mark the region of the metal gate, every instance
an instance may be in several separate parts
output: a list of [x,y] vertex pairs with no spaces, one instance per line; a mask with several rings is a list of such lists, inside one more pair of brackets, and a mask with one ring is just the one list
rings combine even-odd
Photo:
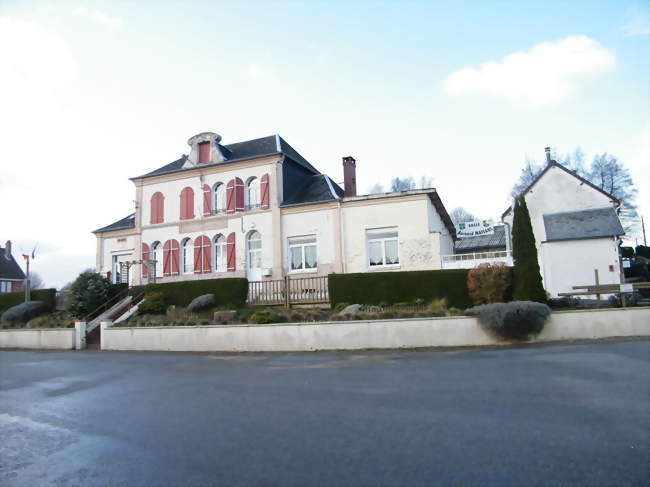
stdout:
[[328,280],[328,276],[323,276],[303,278],[291,278],[288,276],[281,280],[255,281],[249,281],[248,298],[248,304],[253,305],[264,305],[268,306],[281,305],[288,307],[295,304],[312,304],[329,303]]

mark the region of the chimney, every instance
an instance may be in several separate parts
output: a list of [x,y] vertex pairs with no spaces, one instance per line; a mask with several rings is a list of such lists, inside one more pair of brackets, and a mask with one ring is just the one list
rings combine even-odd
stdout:
[[7,260],[11,260],[12,252],[12,244],[10,240],[7,240],[5,246],[5,254],[4,252],[5,257]]
[[350,197],[357,196],[356,181],[356,161],[352,156],[342,157],[343,162],[344,178],[344,197]]
[[546,147],[545,149],[546,159],[547,164],[550,164],[551,162],[551,149],[550,147]]

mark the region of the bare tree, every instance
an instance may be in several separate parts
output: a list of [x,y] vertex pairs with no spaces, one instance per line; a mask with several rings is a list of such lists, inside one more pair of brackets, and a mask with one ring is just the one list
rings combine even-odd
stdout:
[[528,187],[541,172],[544,168],[539,165],[532,159],[526,156],[524,166],[521,171],[519,179],[512,189],[511,196],[515,198]]
[[449,214],[452,221],[455,226],[458,226],[459,223],[467,222],[476,220],[476,217],[462,207],[455,207]]
[[402,178],[396,177],[391,180],[391,191],[395,192],[400,191],[412,190],[416,188],[416,184],[413,177]]
[[638,192],[634,185],[633,181],[628,169],[623,166],[615,156],[604,153],[594,157],[588,179],[595,185],[599,187],[619,200],[621,204],[619,211],[619,215],[624,228],[626,232],[630,231],[638,221],[637,206],[634,201]]
[[46,286],[43,280],[39,274],[34,272],[30,272],[30,288],[31,290],[42,289]]
[[370,188],[369,194],[377,194],[384,193],[385,191],[383,184],[377,183]]

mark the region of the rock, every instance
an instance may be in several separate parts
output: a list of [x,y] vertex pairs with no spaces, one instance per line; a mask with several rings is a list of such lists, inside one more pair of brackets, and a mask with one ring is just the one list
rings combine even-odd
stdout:
[[33,318],[43,315],[49,310],[46,304],[40,301],[29,301],[12,307],[6,310],[2,315],[0,319],[1,321],[9,323],[13,325],[26,323]]
[[346,306],[344,309],[339,312],[340,315],[346,315],[355,314],[363,311],[363,305],[359,304],[353,304]]
[[237,312],[232,310],[223,310],[219,311],[215,311],[213,317],[213,321],[222,324],[226,324],[234,320],[236,316]]
[[191,312],[196,312],[204,310],[213,307],[215,303],[215,294],[206,294],[195,298],[192,300],[187,309]]

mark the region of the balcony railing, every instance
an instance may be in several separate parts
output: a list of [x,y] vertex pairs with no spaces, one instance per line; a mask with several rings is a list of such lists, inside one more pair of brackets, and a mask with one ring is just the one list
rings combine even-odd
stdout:
[[476,267],[482,263],[493,262],[503,262],[508,265],[512,265],[512,251],[496,251],[492,252],[482,252],[462,254],[444,255],[442,257],[442,269],[467,269]]

